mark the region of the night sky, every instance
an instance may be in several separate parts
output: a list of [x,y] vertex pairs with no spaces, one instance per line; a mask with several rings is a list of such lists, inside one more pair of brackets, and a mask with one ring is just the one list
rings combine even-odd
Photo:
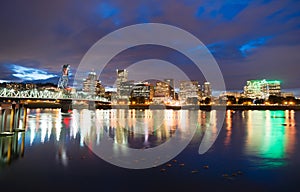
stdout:
[[[173,25],[190,32],[203,42],[213,54],[222,71],[228,90],[241,89],[245,85],[245,81],[251,79],[277,79],[282,80],[282,88],[300,88],[299,66],[300,62],[300,1],[285,1],[281,0],[275,1],[263,0],[259,1],[241,0],[210,1],[188,0],[149,0],[145,1],[137,0],[122,1],[68,0],[53,0],[49,1],[29,0],[25,1],[19,0],[0,0],[0,66],[1,74],[0,79],[21,81],[46,80],[52,81],[58,78],[62,65],[67,63],[71,64],[71,74],[75,73],[81,59],[92,45],[105,35],[117,29],[133,24],[155,22]],[[164,59],[178,65],[193,65],[181,55],[166,48],[151,46],[147,46],[127,50],[113,59],[112,64],[108,66],[106,78],[100,80],[108,86],[111,82],[109,78],[115,74],[115,69],[125,67],[144,58]],[[202,82],[201,75],[195,74],[190,70],[191,77]]]

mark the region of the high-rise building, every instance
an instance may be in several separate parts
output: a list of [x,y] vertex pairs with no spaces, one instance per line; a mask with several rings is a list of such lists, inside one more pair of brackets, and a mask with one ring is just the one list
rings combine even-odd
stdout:
[[121,82],[119,86],[119,93],[118,98],[121,99],[126,99],[128,100],[130,98],[131,92],[134,86],[134,81],[124,81],[126,82]]
[[198,82],[196,81],[182,81],[180,82],[179,99],[181,102],[182,103],[190,104],[191,103],[196,104],[198,100],[198,90],[199,92],[198,86]]
[[277,96],[281,96],[281,82],[278,80],[267,80],[267,95],[270,96],[270,95]]
[[121,84],[128,81],[128,71],[126,69],[120,70],[117,69],[117,77],[116,81],[117,95],[118,97],[122,96],[120,90]]
[[145,82],[146,83],[137,83],[132,87],[131,96],[131,102],[137,103],[144,104],[148,102],[151,102],[154,94],[153,85],[152,87],[149,83]]
[[87,75],[89,76],[83,81],[83,87],[82,91],[87,94],[87,95],[92,97],[95,96],[104,96],[105,92],[105,88],[104,88],[99,80],[97,80],[97,77],[96,72],[91,72]]
[[164,83],[165,81],[169,86],[169,97],[172,97],[170,98],[175,99],[175,88],[174,79],[164,79]]
[[166,82],[158,81],[160,82],[156,82],[155,90],[154,95],[156,97],[169,97],[171,96],[170,91],[170,87],[168,83]]
[[281,95],[281,82],[277,80],[268,80],[262,79],[264,80],[251,80],[247,81],[247,85],[244,88],[244,93],[246,97],[254,99],[268,99],[270,95],[279,96]]
[[202,93],[203,98],[211,98],[212,96],[212,91],[211,84],[208,82],[204,82],[203,89],[203,95]]
[[101,83],[101,81],[97,80],[96,85],[96,96],[105,97],[105,88]]

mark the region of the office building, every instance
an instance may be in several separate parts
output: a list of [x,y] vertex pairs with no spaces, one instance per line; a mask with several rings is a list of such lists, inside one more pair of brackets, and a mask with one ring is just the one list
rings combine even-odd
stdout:
[[175,99],[175,88],[174,79],[164,79],[164,82],[168,84],[169,88],[168,86],[169,92],[169,97],[172,97],[170,98]]
[[121,89],[120,88],[122,83],[127,82],[128,80],[128,71],[125,69],[121,70],[117,69],[117,77],[116,81],[117,95],[119,98],[121,95],[121,91],[120,93]]
[[182,81],[180,82],[179,99],[182,104],[197,104],[198,100],[198,96],[199,92],[198,83],[197,81]]
[[153,86],[146,82],[142,82],[144,83],[136,83],[132,88],[131,94],[130,97],[131,103],[136,104],[146,104],[152,102],[153,97],[154,93],[154,91]]
[[155,90],[154,95],[156,97],[166,97],[166,98],[171,96],[170,93],[170,88],[169,84],[165,82],[159,81],[160,82],[156,82]]
[[96,72],[91,72],[87,75],[89,76],[83,81],[83,87],[82,91],[89,97],[100,96],[104,96],[105,92],[105,88],[104,88],[99,80],[97,80],[97,77]]
[[119,86],[118,93],[118,99],[126,99],[128,100],[130,98],[132,90],[134,86],[134,81],[124,81],[126,82],[121,82]]
[[203,89],[202,97],[205,99],[206,98],[211,98],[212,96],[212,91],[211,84],[208,82],[204,82]]
[[254,99],[268,99],[270,95],[277,96],[281,96],[281,82],[277,80],[268,80],[262,79],[264,80],[249,80],[244,88],[244,93],[246,97]]

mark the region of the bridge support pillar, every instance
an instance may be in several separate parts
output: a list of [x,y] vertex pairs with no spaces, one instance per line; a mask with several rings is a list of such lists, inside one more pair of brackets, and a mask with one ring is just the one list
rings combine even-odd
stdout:
[[[0,109],[1,107],[0,118],[0,136],[7,135],[11,135],[16,131],[22,131],[22,129],[19,129],[19,123],[21,118],[21,114],[22,107],[19,103],[13,102],[11,103],[2,103]],[[25,113],[23,118],[26,119],[27,114]]]
[[72,100],[62,100],[60,101],[61,107],[61,112],[64,113],[68,113],[69,110],[72,110]]
[[88,104],[88,109],[91,110],[95,110],[96,109],[96,105],[94,101],[89,101]]
[[23,113],[23,120],[22,129],[24,129],[25,130],[27,122],[27,108],[25,105],[23,109],[24,110]]

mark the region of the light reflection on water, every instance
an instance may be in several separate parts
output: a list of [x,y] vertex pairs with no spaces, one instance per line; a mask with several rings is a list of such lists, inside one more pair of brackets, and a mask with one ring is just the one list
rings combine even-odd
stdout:
[[[85,141],[95,141],[100,142],[101,138],[106,131],[116,144],[123,144],[135,148],[152,147],[158,145],[174,135],[176,130],[179,129],[184,133],[180,136],[184,138],[189,129],[185,129],[192,123],[201,123],[200,114],[198,120],[198,111],[191,112],[187,111],[157,110],[145,110],[141,111],[137,110],[132,110],[115,109],[111,110],[98,110],[94,112],[87,110],[80,110],[82,111],[73,110],[72,116],[71,135],[74,137],[79,131],[80,135],[80,143],[83,147]],[[194,115],[190,113],[195,113]],[[190,118],[195,117],[197,118]]]
[[[89,111],[85,110],[78,111],[74,109],[68,117],[64,115],[58,110],[38,110],[30,110],[28,118],[25,136],[25,147],[29,148],[35,145],[41,145],[45,143],[54,143],[57,147],[57,158],[64,166],[68,165],[68,161],[66,155],[68,150],[66,146],[71,141],[78,140],[81,147],[85,146],[85,143],[95,142],[101,145],[101,138],[107,133],[116,145],[124,145],[131,148],[143,149],[157,146],[165,142],[173,136],[177,130],[181,131],[181,138],[185,139],[188,128],[191,123],[196,123],[197,127],[196,133],[201,137],[207,127],[211,127],[211,131],[208,136],[212,138],[216,132],[216,128],[217,118],[216,111],[209,112],[192,110],[159,110],[155,111],[147,110],[124,110],[120,109]],[[291,156],[296,151],[295,146],[298,139],[296,136],[296,111],[227,111],[223,129],[223,133],[218,138],[223,148],[228,148],[233,151],[241,151],[243,158],[249,161],[251,166],[259,168],[266,168],[270,169],[287,165]],[[7,159],[7,147],[5,144],[10,143],[3,138],[1,140],[1,150],[6,152],[1,158]],[[234,145],[236,140],[243,140],[242,145]],[[216,156],[219,154],[212,154]]]
[[286,165],[287,161],[286,159],[294,152],[295,139],[296,135],[295,112],[293,111],[270,111],[244,111],[244,121],[246,122],[246,126],[247,131],[245,143],[244,153],[253,161],[258,164],[259,168],[263,167],[268,168],[282,166]]

